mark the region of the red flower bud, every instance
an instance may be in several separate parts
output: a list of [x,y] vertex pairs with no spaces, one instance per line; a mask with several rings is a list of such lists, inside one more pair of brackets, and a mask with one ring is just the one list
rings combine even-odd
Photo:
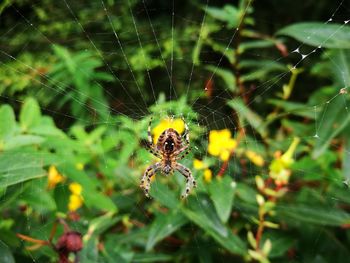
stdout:
[[59,239],[56,245],[57,250],[60,251],[73,252],[75,253],[81,250],[83,246],[82,237],[82,235],[78,232],[73,231],[69,231],[69,232],[64,233]]

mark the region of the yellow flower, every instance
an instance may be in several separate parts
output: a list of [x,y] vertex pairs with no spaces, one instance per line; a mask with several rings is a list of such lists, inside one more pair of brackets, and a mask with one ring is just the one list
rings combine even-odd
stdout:
[[220,159],[224,161],[227,161],[229,159],[230,155],[230,151],[225,149],[226,150],[223,150],[220,154]]
[[83,204],[83,199],[81,195],[82,191],[82,186],[79,184],[75,182],[69,185],[69,189],[71,192],[69,199],[68,207],[69,211],[75,211],[80,208]]
[[235,139],[231,138],[231,134],[230,130],[226,129],[222,129],[224,130],[214,130],[210,131],[209,136],[209,141],[208,150],[209,154],[213,155],[214,156],[219,156],[221,160],[226,161],[228,160],[231,153],[237,146],[237,142]]
[[289,148],[282,156],[278,157],[272,161],[269,167],[270,169],[270,177],[274,180],[277,185],[284,185],[288,183],[290,175],[291,175],[291,170],[289,169],[294,160],[292,157],[300,140],[299,138],[294,138],[293,142],[292,143]]
[[162,132],[169,128],[173,128],[174,129],[180,134],[184,132],[185,127],[184,123],[182,119],[178,119],[166,118],[167,119],[163,119],[153,130],[153,139],[155,144]]
[[193,163],[193,167],[197,170],[201,170],[207,167],[202,160],[194,159]]
[[82,171],[84,168],[84,164],[82,163],[77,163],[76,165],[76,169],[80,171]]
[[73,193],[71,194],[77,195],[81,195],[82,190],[82,186],[79,184],[75,182],[73,184],[72,182],[69,186],[69,190]]
[[83,203],[83,200],[81,196],[79,195],[72,194],[71,196],[70,194],[68,208],[71,212],[75,211],[81,207]]
[[287,152],[284,153],[281,158],[283,161],[284,162],[289,166],[294,162],[294,159],[292,157],[295,151],[298,144],[299,144],[300,140],[298,137],[295,137],[292,143],[288,149]]
[[255,165],[260,167],[264,166],[265,163],[263,157],[255,152],[251,151],[252,150],[247,150],[245,153],[245,154],[249,160],[255,164]]
[[64,181],[65,179],[65,177],[60,174],[54,165],[52,165],[49,167],[48,176],[48,189],[52,189],[59,183]]
[[211,182],[212,178],[212,172],[211,170],[207,168],[206,170],[205,168],[204,175],[204,181],[207,182]]

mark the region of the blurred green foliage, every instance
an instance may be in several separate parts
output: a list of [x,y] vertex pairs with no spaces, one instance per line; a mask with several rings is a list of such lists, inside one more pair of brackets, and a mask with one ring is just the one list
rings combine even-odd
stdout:
[[[350,194],[348,184],[350,177],[350,115],[348,110],[350,74],[350,27],[340,19],[326,22],[336,9],[346,10],[345,4],[309,1],[302,4],[266,2],[241,0],[233,4],[220,1],[174,1],[148,1],[139,0],[121,1],[58,1],[46,0],[35,3],[25,0],[9,0],[0,4],[1,27],[0,32],[0,210],[0,262],[55,262],[63,255],[53,249],[68,229],[81,233],[84,245],[77,258],[82,262],[209,262],[223,261],[248,262],[342,262],[350,256],[349,213]],[[151,200],[146,199],[139,186],[141,175],[154,158],[143,148],[147,138],[147,127],[151,114],[155,120],[154,127],[167,117],[184,118],[189,125],[193,152],[181,162],[191,169],[199,185],[185,201],[179,199],[186,180],[178,173],[170,177],[156,175],[151,188]],[[224,133],[231,146],[219,145],[218,140]],[[60,225],[54,234],[52,230],[58,221]]]

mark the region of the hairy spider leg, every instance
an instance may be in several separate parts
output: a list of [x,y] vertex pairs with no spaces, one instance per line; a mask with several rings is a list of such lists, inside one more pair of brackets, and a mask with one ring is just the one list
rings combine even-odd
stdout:
[[185,127],[185,131],[182,137],[186,138],[185,139],[185,145],[181,148],[175,152],[174,151],[174,155],[177,156],[176,159],[176,160],[180,160],[184,158],[185,156],[189,154],[192,149],[193,148],[189,146],[190,142],[189,133],[189,128],[187,124],[184,119],[184,118],[181,119],[183,120]]
[[153,118],[153,115],[150,119],[148,127],[148,141],[151,146],[153,146],[153,142],[151,134],[151,126]]
[[177,163],[176,164],[175,169],[181,173],[186,179],[186,187],[185,191],[182,195],[181,198],[186,198],[188,195],[192,187],[194,187],[194,189],[197,185],[195,180],[193,176],[192,175],[191,171],[186,167],[181,164]]
[[154,117],[151,117],[149,122],[148,131],[147,130],[148,134],[148,143],[146,144],[147,150],[155,156],[159,158],[162,158],[161,154],[156,148],[153,143],[152,139],[151,130],[151,126],[153,118]]
[[184,119],[184,118],[181,119],[183,120],[185,127],[185,131],[183,135],[183,136],[185,139],[186,144],[188,145],[190,143],[189,134],[189,128],[187,124]]
[[149,166],[145,171],[141,180],[141,182],[140,186],[144,191],[145,195],[150,198],[149,193],[151,182],[151,177],[161,168],[161,164],[162,163],[158,162],[154,164]]
[[176,155],[176,160],[181,160],[191,152],[192,148],[191,146],[187,145],[185,145],[185,146],[178,150],[179,151],[174,152],[175,157]]

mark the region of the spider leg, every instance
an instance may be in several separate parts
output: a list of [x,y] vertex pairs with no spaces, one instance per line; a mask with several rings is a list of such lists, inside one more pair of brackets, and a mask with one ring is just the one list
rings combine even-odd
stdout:
[[161,160],[162,156],[161,153],[153,146],[152,146],[147,143],[146,146],[147,150],[152,154],[158,158],[160,158]]
[[182,118],[182,119],[184,123],[185,127],[185,131],[183,135],[183,136],[185,139],[186,144],[189,145],[190,141],[189,136],[189,128],[183,117]]
[[186,178],[186,187],[185,191],[182,195],[181,197],[184,198],[186,198],[188,195],[191,189],[191,188],[195,188],[197,185],[195,180],[193,176],[192,177],[192,172],[186,167],[181,164],[177,163],[176,162],[175,169],[178,171]]
[[151,177],[161,168],[161,164],[162,163],[158,162],[154,164],[149,166],[145,171],[141,180],[141,182],[140,187],[143,189],[146,196],[149,197],[149,193],[151,181]]
[[187,154],[189,154],[192,149],[190,146],[189,132],[189,128],[187,124],[184,119],[184,118],[181,119],[183,120],[185,127],[185,131],[182,137],[186,140],[185,141],[184,146],[175,152],[174,153],[174,154],[176,157],[177,155],[176,160],[180,160],[184,158]]
[[162,157],[158,150],[155,147],[153,143],[151,132],[151,126],[153,118],[154,117],[151,117],[149,123],[147,132],[148,134],[148,143],[146,145],[147,150],[155,156],[159,158],[161,158]]
[[183,147],[184,148],[179,149],[176,156],[177,156],[176,159],[176,160],[180,160],[182,159],[189,154],[192,149],[193,148],[187,145]]
[[150,146],[153,146],[153,142],[151,134],[151,126],[153,118],[153,115],[150,119],[148,127],[148,141]]

